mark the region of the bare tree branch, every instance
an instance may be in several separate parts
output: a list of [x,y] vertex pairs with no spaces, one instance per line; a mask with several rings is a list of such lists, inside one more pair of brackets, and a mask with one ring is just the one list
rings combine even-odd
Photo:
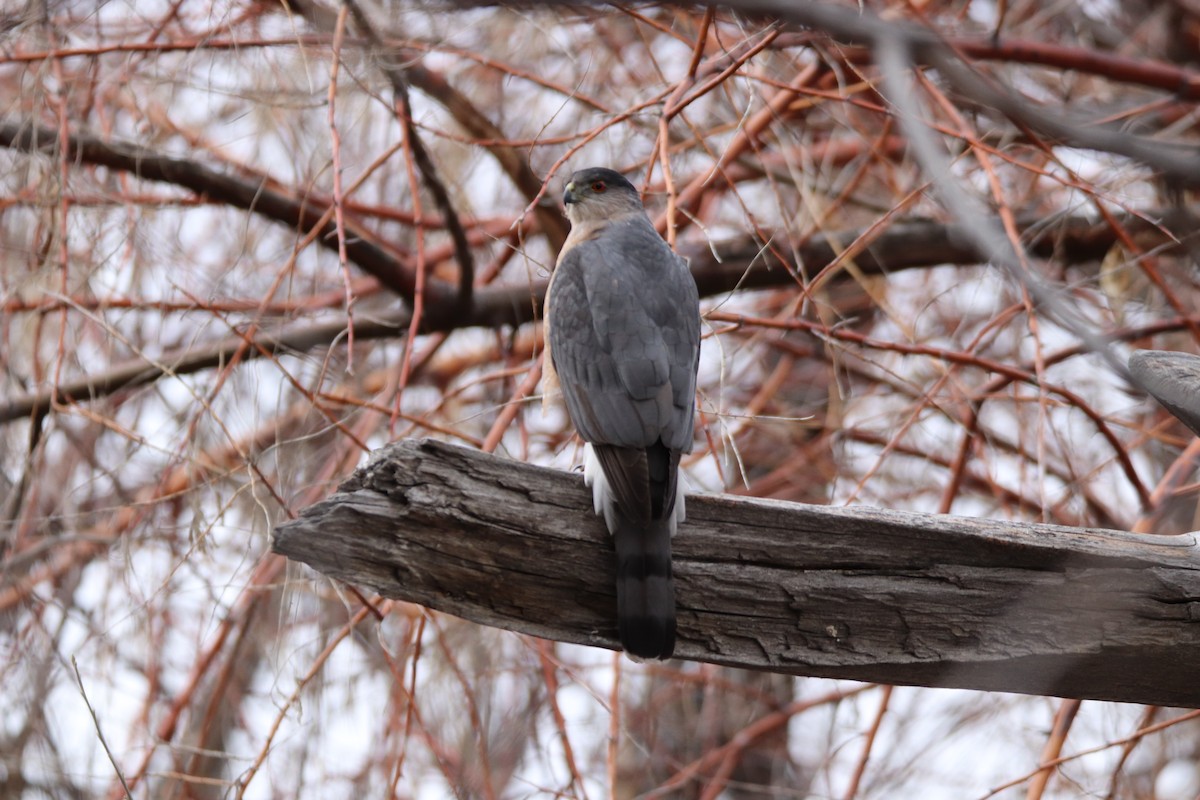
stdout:
[[[1113,126],[1092,124],[1084,120],[1072,119],[1062,112],[1036,104],[1030,99],[980,79],[958,62],[958,56],[934,30],[893,19],[884,20],[868,10],[802,0],[673,0],[672,4],[683,7],[709,7],[788,22],[820,30],[844,43],[874,47],[883,42],[894,42],[913,55],[917,62],[937,64],[960,90],[1030,129],[1068,145],[1122,155],[1159,171],[1170,181],[1184,187],[1200,185],[1200,159],[1190,145],[1150,139],[1126,133]],[[522,0],[523,4],[543,6],[587,6],[593,4],[582,0]]]
[[[553,202],[543,196],[543,180],[534,172],[527,159],[518,149],[505,143],[508,138],[503,131],[474,105],[468,97],[452,85],[438,72],[427,67],[412,53],[394,47],[390,52],[383,53],[386,60],[381,66],[394,88],[412,85],[443,106],[468,134],[480,141],[528,202],[538,201],[534,208],[539,225],[549,240],[552,253],[557,252],[567,235],[566,221]],[[333,25],[328,11],[310,0],[297,0],[296,6],[318,29],[327,30]],[[356,12],[356,17],[371,40],[382,49],[384,37],[379,37],[362,14]]]
[[[1185,671],[1196,655],[1194,539],[1095,531],[1182,533],[1196,527],[1200,440],[1139,392],[1146,387],[1187,419],[1200,336],[1199,209],[1171,177],[1122,152],[1150,142],[1166,166],[1200,140],[1200,2],[1059,3],[1051,21],[1037,0],[979,3],[773,3],[790,20],[741,12],[766,2],[498,3],[465,11],[457,0],[358,4],[371,23],[357,26],[346,1],[173,1],[163,4],[38,3],[5,17],[0,67],[8,138],[0,148],[0,418],[0,487],[0,635],[4,636],[0,796],[124,797],[113,768],[78,769],[100,752],[83,702],[64,710],[60,696],[126,697],[94,708],[119,773],[136,796],[513,796],[535,785],[542,794],[756,798],[782,793],[868,799],[957,785],[960,795],[1151,797],[1200,755],[1200,711],[1116,710],[1042,699],[792,679],[804,673],[1197,704]],[[676,543],[688,656],[751,669],[683,661],[634,666],[612,653],[611,546],[575,477],[429,445],[409,444],[279,534],[280,546],[388,591],[490,623],[599,646],[561,646],[359,591],[270,552],[270,530],[326,499],[375,445],[426,435],[560,470],[576,452],[569,416],[536,410],[543,362],[537,315],[554,251],[566,232],[559,187],[568,171],[591,163],[615,166],[645,189],[654,220],[689,260],[706,316],[696,441],[685,466],[694,484],[751,498],[971,514],[987,521],[698,497]],[[1092,355],[1104,346],[1123,363],[1136,347],[1129,384]],[[1003,756],[977,763],[957,756],[984,740]],[[1080,148],[1112,133],[1114,155]],[[1035,279],[1017,285],[1001,268],[1014,264]],[[1028,734],[990,742],[996,726]],[[365,723],[347,745],[344,719]],[[894,69],[880,56],[894,33]]]
[[[421,139],[413,119],[406,70],[402,67],[385,63],[380,59],[376,61],[391,83],[409,148],[426,188],[432,196],[450,234],[459,266],[458,292],[455,298],[456,312],[465,310],[471,303],[475,271],[474,260],[468,238],[430,154]],[[383,43],[371,22],[358,3],[348,0],[344,0],[357,25],[376,49],[382,51]]]
[[[133,143],[103,140],[88,133],[72,132],[69,138],[66,157],[68,161],[126,171],[142,179],[169,183],[192,191],[201,196],[258,214],[264,217],[301,230],[318,229],[318,243],[337,251],[336,226],[324,208],[288,196],[266,185],[266,181],[250,181],[224,174],[193,160],[166,155]],[[415,275],[402,258],[373,241],[369,231],[356,227],[352,236],[346,238],[347,255],[355,264],[411,304],[415,288]],[[26,121],[0,123],[0,146],[32,153],[55,154],[60,146],[58,131]],[[443,287],[441,291],[449,295],[449,288]]]
[[[681,658],[802,675],[1200,707],[1193,666],[1200,656],[1200,632],[1192,622],[1200,600],[1200,564],[1195,534],[1169,537],[857,508],[833,508],[719,496],[689,497],[688,521],[674,541]],[[615,648],[613,556],[581,478],[428,440],[392,444],[330,497],[274,530],[273,549],[332,577],[492,626],[573,643]]]
[[[1093,48],[1067,46],[1030,39],[989,37],[945,36],[940,41],[954,51],[974,60],[1010,63],[1034,64],[1098,76],[1116,82],[1149,87],[1174,94],[1181,100],[1200,100],[1200,73],[1177,64],[1145,58],[1134,58],[1111,52],[1101,52]],[[782,35],[773,46],[788,47],[809,43],[811,33]],[[871,61],[871,50],[865,47],[858,53],[846,53],[856,61],[867,62]]]
[[[860,274],[877,276],[894,271],[948,264],[970,264],[979,260],[974,247],[953,227],[930,221],[895,224],[875,236],[864,230],[815,235],[793,247],[798,262],[785,264],[751,236],[709,248],[698,244],[683,248],[702,298],[737,290],[766,289],[799,284],[801,273],[811,275],[837,258],[847,258],[847,248],[859,241],[862,249],[851,253]],[[54,389],[12,397],[0,403],[0,424],[39,414],[54,405],[95,400],[121,390],[151,383],[164,376],[188,374],[217,367],[245,345],[245,338],[236,335],[162,354],[153,361],[143,360],[58,385]],[[529,287],[491,287],[478,290],[468,313],[451,313],[451,305],[433,309],[421,319],[421,333],[445,332],[468,327],[503,328],[534,322],[547,285],[541,281]],[[1059,220],[1053,229],[1045,228],[1043,220],[1024,220],[1022,226],[1029,236],[1029,252],[1070,265],[1097,261],[1114,245],[1118,236],[1111,226],[1080,216]],[[346,331],[348,320],[341,318],[325,323],[297,323],[277,330],[257,331],[242,359],[251,359],[283,352],[303,352],[332,344]],[[372,318],[359,314],[355,320],[355,338],[362,341],[403,336],[411,321],[411,311],[404,309]],[[1165,247],[1183,247],[1170,233],[1171,212],[1152,212],[1142,216],[1122,218],[1122,226]],[[1168,221],[1161,225],[1147,221],[1162,216]]]

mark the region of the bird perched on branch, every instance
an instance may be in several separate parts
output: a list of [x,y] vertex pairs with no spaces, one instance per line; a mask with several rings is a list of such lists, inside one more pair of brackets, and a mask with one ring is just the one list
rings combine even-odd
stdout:
[[697,288],[684,259],[675,254],[654,229],[632,184],[612,169],[592,168],[575,172],[567,183],[563,201],[572,229],[560,253],[547,293],[544,313],[548,361],[559,382],[571,420],[586,444],[585,478],[592,489],[595,513],[602,514],[614,540],[617,557],[617,610],[619,637],[625,651],[638,658],[665,659],[673,654],[676,628],[670,541],[685,511],[678,475],[679,457],[692,449],[700,322]]

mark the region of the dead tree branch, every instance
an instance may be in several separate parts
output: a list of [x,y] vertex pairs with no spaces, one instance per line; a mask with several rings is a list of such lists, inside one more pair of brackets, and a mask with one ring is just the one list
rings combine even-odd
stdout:
[[[1171,537],[859,508],[832,508],[718,496],[697,496],[688,499],[688,523],[675,541],[681,658],[793,674],[940,687],[953,687],[1200,707],[1193,666],[1200,654],[1200,562],[1195,534]],[[337,579],[496,627],[579,644],[614,648],[613,557],[602,523],[593,516],[582,478],[428,440],[404,441],[388,447],[332,495],[274,531],[273,549]]]

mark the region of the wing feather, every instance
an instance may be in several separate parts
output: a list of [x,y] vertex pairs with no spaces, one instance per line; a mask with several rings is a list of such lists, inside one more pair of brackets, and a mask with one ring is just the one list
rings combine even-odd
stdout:
[[586,442],[641,449],[660,441],[671,451],[689,452],[692,446],[695,384],[699,342],[698,293],[685,262],[670,250],[645,217],[639,216],[612,225],[571,249],[560,261],[551,286],[550,352],[572,422]]

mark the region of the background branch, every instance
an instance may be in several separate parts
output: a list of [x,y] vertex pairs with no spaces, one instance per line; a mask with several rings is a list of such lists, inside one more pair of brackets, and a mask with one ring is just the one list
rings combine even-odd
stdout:
[[[768,249],[751,236],[710,247],[689,245],[682,248],[703,298],[731,292],[791,286],[832,263],[853,263],[858,275],[883,275],[900,270],[976,262],[976,248],[952,227],[928,221],[894,224],[878,232],[869,229],[817,234],[791,247]],[[180,376],[220,366],[246,344],[246,338],[237,334],[212,342],[200,343],[57,385],[52,389],[0,400],[0,424],[29,417],[55,405],[92,401],[122,390],[151,383],[165,376]],[[525,325],[538,318],[547,282],[541,280],[529,287],[490,287],[477,290],[470,311],[454,314],[450,305],[433,309],[421,319],[421,333],[445,332],[470,327],[498,328]],[[1045,220],[1022,220],[1031,253],[1069,265],[1094,262],[1115,245],[1118,235],[1112,226],[1080,217],[1060,220],[1054,228],[1045,227]],[[250,338],[252,345],[241,357],[247,360],[289,352],[304,352],[333,344],[346,330],[350,320],[340,318],[324,323],[300,322],[275,330],[258,330]],[[1186,246],[1168,233],[1176,215],[1173,211],[1123,218],[1120,224],[1148,245],[1169,249]],[[403,336],[411,322],[411,311],[403,309],[372,316],[359,315],[353,324],[355,339],[366,340]],[[781,263],[774,252],[781,249],[796,257],[795,262]],[[833,282],[844,282],[851,278],[845,270],[837,270]],[[1162,216],[1163,223],[1149,221]]]
[[[271,186],[267,180],[245,180],[222,173],[191,159],[166,155],[133,143],[105,140],[82,131],[71,131],[62,157],[69,162],[120,170],[142,179],[173,184],[216,202],[247,210],[305,233],[311,230],[317,231],[316,241],[328,249],[337,250],[337,230],[331,214],[326,209],[301,199],[293,198]],[[376,242],[368,230],[354,225],[346,243],[347,256],[358,266],[407,301],[412,302],[416,276],[401,256]],[[26,121],[0,122],[0,146],[31,153],[55,156],[61,146],[58,131]]]

